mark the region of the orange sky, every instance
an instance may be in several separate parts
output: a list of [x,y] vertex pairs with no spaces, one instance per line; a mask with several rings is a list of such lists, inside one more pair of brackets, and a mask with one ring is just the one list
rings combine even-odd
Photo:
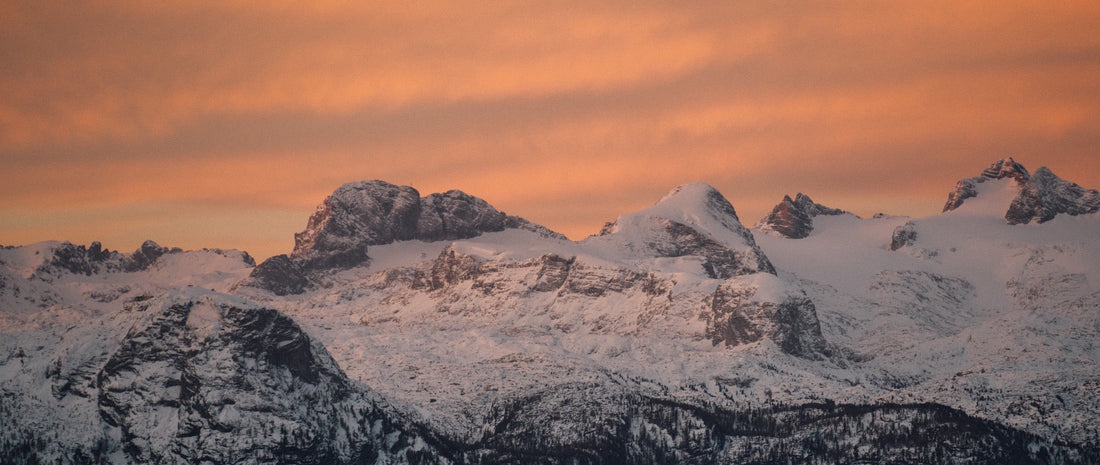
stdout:
[[676,184],[704,180],[724,192],[750,226],[786,194],[803,191],[821,203],[867,215],[881,211],[919,216],[938,212],[956,179],[976,174],[994,160],[1011,155],[1033,171],[1041,165],[1082,186],[1100,188],[1100,10],[1095,2],[794,2],[587,2],[340,2],[121,2],[76,6],[69,2],[3,2],[0,11],[0,245],[63,239],[130,251],[148,237],[168,246],[241,248],[261,258],[288,251],[316,205],[341,183],[372,178],[414,186],[423,194],[457,188],[579,240],[622,213],[650,205]]

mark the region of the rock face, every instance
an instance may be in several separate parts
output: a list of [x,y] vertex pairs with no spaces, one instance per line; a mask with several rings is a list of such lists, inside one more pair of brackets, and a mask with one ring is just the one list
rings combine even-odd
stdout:
[[1026,183],[1020,193],[1011,203],[1005,217],[1010,224],[1025,224],[1034,220],[1041,223],[1051,220],[1058,214],[1079,215],[1097,212],[1100,208],[1100,192],[1094,189],[1086,189],[1058,177],[1046,167],[1040,167]]
[[[973,189],[981,199],[963,206],[983,215],[947,215],[930,220],[836,221],[802,241],[745,231],[729,202],[707,184],[681,185],[651,208],[619,217],[602,234],[579,242],[563,241],[457,191],[421,197],[397,186],[374,185],[328,200],[302,235],[294,255],[279,255],[252,269],[234,254],[175,254],[151,242],[132,255],[54,242],[0,250],[0,463],[309,464],[517,464],[846,463],[1099,463],[1100,374],[1094,356],[1100,303],[1096,216],[1030,228],[1006,227],[989,205],[1007,205],[1022,187],[1008,174]],[[824,208],[800,195],[786,202],[788,218],[813,220]],[[229,289],[250,274],[254,288],[232,296],[205,289]],[[892,247],[914,257],[881,254],[888,230],[898,225]],[[328,272],[369,258],[375,263],[343,273]],[[1025,172],[1004,163],[989,176]],[[473,235],[516,227],[540,231]],[[355,207],[380,216],[374,219],[349,215]]]
[[[37,271],[37,275],[44,276],[61,271],[77,274],[90,275],[102,272],[137,272],[150,269],[163,255],[181,253],[183,249],[163,247],[151,240],[146,240],[138,249],[128,255],[103,248],[100,242],[93,242],[90,246],[78,245],[67,242],[59,243],[52,250],[52,255],[40,265]],[[255,264],[247,253],[233,251],[240,254],[242,261],[249,264]],[[214,248],[213,253],[224,254],[229,252]]]
[[813,218],[820,215],[839,215],[849,213],[843,210],[830,208],[816,203],[809,197],[799,192],[793,201],[788,195],[778,204],[773,209],[767,216],[758,222],[757,227],[764,230],[773,231],[783,236],[794,239],[806,238],[813,230]]
[[323,201],[309,220],[305,230],[295,235],[295,248],[289,256],[282,255],[272,258],[273,263],[264,263],[257,267],[249,282],[245,284],[270,290],[278,295],[302,293],[311,283],[311,275],[320,271],[353,267],[369,261],[368,246],[388,244],[396,241],[417,240],[428,242],[471,238],[489,232],[497,232],[512,228],[529,230],[540,234],[565,239],[561,235],[521,218],[504,214],[481,199],[456,190],[421,197],[417,190],[408,186],[398,186],[382,181],[363,181],[343,185]]
[[644,257],[697,257],[702,259],[702,266],[711,277],[720,279],[759,272],[774,274],[775,268],[757,245],[750,231],[741,224],[733,207],[719,191],[706,184],[694,183],[678,186],[652,207],[623,216],[605,226],[598,236],[590,238],[585,242],[600,243]]
[[901,248],[915,243],[918,235],[916,229],[916,225],[911,221],[907,221],[906,223],[898,227],[893,231],[891,240],[890,249],[892,251],[900,250]]
[[1025,224],[1034,221],[1041,223],[1051,220],[1059,214],[1078,215],[1100,211],[1100,192],[1094,189],[1086,189],[1056,176],[1052,171],[1045,167],[1041,167],[1032,175],[1020,164],[1009,157],[996,162],[984,170],[980,176],[961,180],[950,194],[943,210],[945,212],[957,209],[967,200],[978,195],[979,185],[993,180],[1006,179],[1013,179],[1019,187],[1019,192],[1011,201],[1004,216],[1008,224]]
[[351,267],[367,260],[367,246],[390,243],[396,240],[414,239],[420,214],[420,196],[416,190],[407,186],[397,186],[379,181],[344,184],[325,199],[308,221],[306,229],[295,235],[295,248],[289,257],[300,262],[307,268]]
[[145,270],[154,263],[157,259],[166,254],[171,253],[177,253],[183,251],[178,248],[170,248],[163,247],[151,240],[146,240],[141,247],[128,257],[123,264],[123,270],[131,272]]
[[309,286],[311,282],[302,266],[284,254],[270,257],[250,272],[249,282],[256,287],[266,289],[279,296],[299,294],[305,291]]
[[952,211],[960,207],[964,201],[978,195],[977,185],[988,181],[1008,178],[1015,180],[1019,185],[1024,185],[1030,177],[1028,172],[1024,166],[1016,162],[1011,157],[996,161],[988,167],[977,177],[960,180],[949,195],[942,212]]
[[[391,458],[405,464],[414,442],[423,450],[423,440],[399,427],[388,413],[368,402],[354,389],[330,356],[289,318],[272,309],[256,307],[211,293],[178,296],[165,299],[145,324],[133,327],[97,375],[98,407],[103,422],[120,430],[123,450],[132,463],[240,463],[246,461],[311,464],[372,462],[362,451],[397,451]],[[398,448],[386,448],[381,445],[387,440]]]
[[798,356],[812,358],[820,357],[827,352],[826,343],[822,333],[814,305],[804,293],[787,290],[785,284],[770,275],[759,275],[752,277],[730,279],[719,285],[711,299],[711,312],[707,314],[707,335],[713,343],[734,346],[756,342],[765,338],[773,341],[785,352]]

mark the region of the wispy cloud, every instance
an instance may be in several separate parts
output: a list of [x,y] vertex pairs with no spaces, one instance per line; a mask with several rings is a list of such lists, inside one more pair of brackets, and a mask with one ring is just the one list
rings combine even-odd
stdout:
[[[954,181],[1008,154],[1032,165],[1046,164],[1082,185],[1100,186],[1100,35],[1100,10],[1091,3],[823,2],[504,2],[292,2],[175,2],[91,5],[16,2],[0,9],[0,243],[36,235],[77,240],[110,227],[63,219],[81,209],[100,211],[107,225],[142,205],[186,205],[209,212],[298,212],[304,222],[314,204],[342,182],[373,178],[414,185],[424,193],[459,187],[507,210],[581,238],[615,216],[653,201],[676,183],[700,180],[713,183],[731,198],[745,222],[752,223],[784,194],[804,190],[818,200],[860,212],[933,213]],[[256,232],[210,213],[211,228],[238,235],[242,248],[272,250]]]

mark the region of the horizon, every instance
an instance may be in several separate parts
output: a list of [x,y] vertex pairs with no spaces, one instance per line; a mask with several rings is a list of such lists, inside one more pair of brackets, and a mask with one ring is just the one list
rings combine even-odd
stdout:
[[678,184],[706,181],[725,195],[749,227],[785,196],[803,192],[819,203],[867,217],[880,213],[921,217],[939,213],[955,181],[977,175],[993,161],[1012,156],[1032,173],[1041,166],[1085,188],[1100,188],[1100,34],[1100,5],[1088,2],[855,4],[699,2],[681,5],[643,2],[602,3],[412,4],[377,2],[363,5],[324,1],[307,5],[276,3],[197,5],[186,2],[102,6],[22,4],[0,6],[0,53],[6,65],[0,76],[0,245],[57,240],[133,251],[146,239],[181,249],[229,248],[247,251],[259,260],[289,251],[317,205],[343,183],[374,179],[415,187],[422,195],[456,188],[576,240],[597,232],[604,223],[652,204]]
[[[155,238],[147,238],[140,241],[136,246],[129,248],[111,247],[111,245],[98,240],[89,241],[88,243],[82,243],[60,239],[45,239],[22,244],[6,244],[0,243],[0,247],[12,246],[19,247],[34,245],[38,243],[51,242],[70,243],[87,246],[94,242],[99,242],[105,251],[112,251],[116,252],[127,253],[132,250],[138,250],[145,241],[152,241],[163,247],[179,247],[176,245],[159,241]],[[895,217],[904,217],[916,219],[920,219],[943,214],[942,208],[934,212],[922,215],[911,215],[900,212],[884,212],[862,213],[856,212],[840,206],[825,204],[826,207],[833,208],[838,208],[848,213],[854,214],[862,220],[871,219],[874,215],[883,214]],[[246,253],[254,259],[257,264],[273,256],[283,254],[289,255],[293,248],[293,237],[291,237],[291,248],[286,250],[266,255],[258,255],[249,250],[229,247],[220,247],[215,244],[198,247],[180,247],[184,250],[219,249],[228,250],[238,250]],[[695,183],[701,183],[716,189],[721,193],[721,190],[708,183],[699,181],[701,182],[695,182],[683,183],[669,188],[667,192],[659,197],[650,204],[635,210],[621,213],[608,221],[614,221],[621,215],[630,214],[656,204],[660,202],[663,198],[682,186]],[[763,220],[772,210],[774,207],[769,208],[755,220],[747,220],[743,213],[739,211],[736,204],[724,194],[723,195],[737,211],[738,219],[743,226],[747,228],[753,228],[756,223]],[[579,242],[598,233],[598,229],[588,234],[578,237],[566,234],[567,238],[574,242]],[[1025,168],[1029,174],[1033,174],[1037,169],[1045,167],[1045,165],[1033,169],[1022,163],[1017,160],[1016,162]],[[793,197],[798,194],[808,195],[815,203],[822,204],[811,195],[801,191],[788,194],[784,194]],[[435,192],[421,192],[418,188],[417,190],[422,198]],[[978,177],[982,174],[980,172],[974,176],[966,176],[958,179],[960,180],[970,178]],[[1013,156],[994,161],[991,165],[1003,160],[1014,160]],[[507,214],[522,217],[524,215],[508,212],[503,212]],[[303,230],[308,219],[308,217],[303,220]],[[319,207],[324,200],[317,202]],[[782,197],[776,203],[783,202]],[[1090,188],[1086,186],[1082,186],[1089,190]],[[416,186],[407,186],[415,188],[416,190]],[[1066,181],[1074,182],[1071,179]],[[362,181],[353,181],[353,183]]]

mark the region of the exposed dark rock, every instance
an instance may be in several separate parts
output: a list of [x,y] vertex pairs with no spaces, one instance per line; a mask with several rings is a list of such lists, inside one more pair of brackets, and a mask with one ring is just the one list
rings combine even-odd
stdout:
[[633,287],[637,284],[642,283],[646,275],[623,268],[606,268],[587,266],[580,263],[573,263],[559,293],[564,294],[574,294],[597,298],[612,293],[622,292]]
[[165,302],[149,322],[130,331],[96,376],[99,412],[105,423],[121,430],[122,449],[131,463],[250,463],[262,457],[265,463],[323,464],[328,463],[360,463],[363,451],[385,452],[399,463],[417,463],[405,454],[436,456],[429,437],[427,443],[392,412],[384,409],[351,384],[324,349],[310,339],[294,321],[274,310],[219,302],[215,294]]
[[987,181],[1008,178],[1014,179],[1019,185],[1024,185],[1030,177],[1028,171],[1020,164],[1016,162],[1011,158],[1007,158],[996,161],[988,167],[977,177],[960,180],[950,194],[942,212],[953,211],[961,206],[966,199],[973,198],[978,194],[976,186]]
[[65,242],[53,249],[51,256],[36,270],[35,275],[41,278],[63,271],[76,274],[90,275],[103,270],[110,271],[117,270],[124,259],[120,254],[102,249],[100,242],[94,242],[90,248]]
[[64,243],[54,251],[54,254],[49,264],[76,274],[90,275],[99,269],[88,250],[83,246],[77,246],[70,243]]
[[821,331],[814,304],[804,295],[787,294],[778,303],[757,297],[758,287],[735,281],[727,281],[718,286],[712,298],[710,312],[707,316],[706,336],[716,345],[734,346],[756,342],[766,338],[772,340],[785,352],[802,357],[818,358],[827,351],[826,343]]
[[163,247],[151,240],[147,240],[132,254],[124,259],[122,267],[124,271],[131,272],[146,270],[150,266],[159,258],[165,254],[182,252],[179,248],[170,248]]
[[285,253],[267,259],[251,271],[248,280],[243,284],[268,290],[277,295],[301,294],[310,286],[311,281],[297,261],[290,259]]
[[996,162],[982,172],[981,176],[961,180],[950,194],[943,211],[955,210],[967,199],[978,195],[977,185],[992,180],[1008,178],[1014,179],[1020,185],[1020,191],[1007,208],[1005,219],[1010,224],[1026,224],[1034,221],[1041,223],[1051,220],[1059,214],[1077,215],[1094,213],[1100,210],[1100,192],[1094,189],[1087,189],[1058,177],[1046,167],[1041,167],[1032,175],[1021,165],[1009,157]]
[[709,277],[721,279],[758,272],[775,273],[774,267],[761,250],[753,256],[734,251],[695,229],[681,223],[669,220],[662,220],[665,230],[671,237],[670,241],[654,242],[654,248],[658,255],[664,257],[699,256],[704,258],[703,268]]
[[110,250],[104,249],[99,241],[93,241],[88,249],[88,253],[87,254],[90,261],[97,262],[101,262],[106,260],[114,254]]
[[1014,179],[1019,182],[1024,182],[1028,180],[1030,176],[1026,168],[1009,157],[995,162],[983,171],[981,176],[988,179],[1000,179],[1008,177]]
[[774,231],[786,237],[796,239],[807,237],[813,230],[813,218],[820,215],[839,215],[849,213],[842,210],[827,207],[816,203],[806,195],[798,193],[793,201],[788,195],[778,204],[773,209],[766,217],[759,222],[758,226],[764,229]]
[[704,258],[703,269],[710,277],[722,278],[759,272],[775,274],[774,266],[755,242],[751,232],[741,224],[733,207],[725,197],[711,186],[701,183],[679,185],[652,207],[619,218],[616,222],[608,223],[590,240],[611,242],[615,246],[657,257],[672,257],[695,256]]
[[419,193],[411,187],[394,185],[380,181],[369,181],[341,185],[333,194],[326,198],[309,220],[305,230],[295,235],[295,247],[290,257],[301,262],[304,268],[344,268],[357,265],[367,260],[367,246],[412,239],[415,235],[420,212],[420,202]]
[[574,262],[574,258],[567,259],[554,254],[547,254],[539,258],[540,265],[536,283],[533,287],[533,290],[539,292],[547,292],[557,290],[563,286],[567,279],[571,268]]
[[486,232],[504,231],[508,224],[508,217],[495,209],[483,200],[469,195],[457,190],[451,190],[441,194],[437,193],[429,195],[420,200],[420,214],[414,237],[423,241],[453,240],[471,238]]
[[521,218],[509,216],[497,210],[482,199],[454,190],[421,198],[417,190],[408,186],[397,186],[381,181],[366,181],[342,185],[319,206],[308,222],[306,230],[295,235],[296,245],[290,257],[300,262],[305,269],[344,268],[358,265],[368,260],[368,246],[387,244],[395,241],[412,240],[433,241],[467,239],[488,232],[495,232],[510,228],[519,228],[550,235],[556,234],[540,226],[534,225]]
[[911,221],[907,221],[906,223],[898,227],[893,231],[890,246],[890,250],[895,251],[903,247],[914,244],[917,238],[917,233],[915,224]]
[[456,252],[453,248],[448,247],[433,261],[427,275],[427,287],[431,290],[438,290],[461,281],[472,280],[477,274],[478,262],[474,257]]
[[1100,211],[1100,192],[1094,189],[1085,189],[1074,183],[1061,179],[1046,167],[1040,167],[1027,182],[1019,194],[1011,203],[1005,217],[1010,224],[1025,224],[1035,220],[1039,223],[1049,221],[1059,214],[1078,215]]
[[252,285],[280,293],[296,294],[305,291],[315,274],[362,265],[369,262],[368,247],[406,240],[434,241],[467,239],[489,232],[496,232],[511,228],[528,230],[544,236],[565,239],[562,235],[518,217],[509,216],[497,210],[482,199],[454,190],[421,198],[417,190],[408,186],[398,186],[381,181],[364,181],[343,185],[326,198],[310,218],[305,230],[295,235],[295,248],[291,254],[266,267],[262,263],[253,274],[254,279],[241,285]]

